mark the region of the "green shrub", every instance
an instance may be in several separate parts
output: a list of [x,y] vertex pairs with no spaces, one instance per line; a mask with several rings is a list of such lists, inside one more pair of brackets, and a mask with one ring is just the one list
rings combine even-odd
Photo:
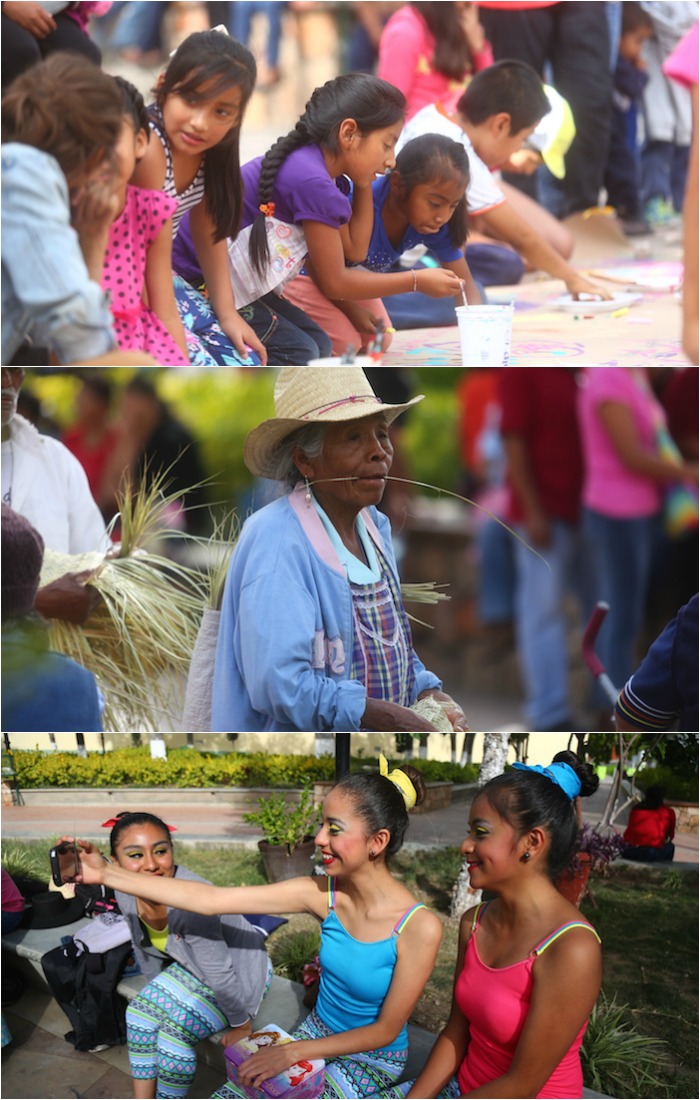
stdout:
[[275,973],[280,976],[296,982],[301,982],[303,978],[303,968],[307,963],[311,963],[318,954],[320,949],[320,930],[315,928],[296,932],[290,932],[278,935],[269,943],[268,948],[271,961]]
[[[410,764],[420,771],[426,782],[435,782],[446,781],[460,784],[477,782],[480,768],[479,764],[468,764],[463,766],[446,761],[441,761],[417,759],[411,759]],[[392,767],[400,767],[402,763],[407,763],[402,759],[398,759],[392,762]]]
[[[147,787],[170,786],[181,788],[224,787],[265,787],[301,789],[320,781],[332,781],[335,776],[335,759],[331,756],[288,755],[257,752],[213,754],[186,748],[168,750],[167,759],[152,759],[149,745],[143,747],[118,749],[104,754],[90,753],[85,757],[66,752],[13,751],[13,762],[19,786],[25,789],[49,787]],[[420,770],[427,782],[442,781],[473,783],[478,780],[479,765],[462,766],[446,762],[416,759],[410,762]],[[352,770],[378,766],[365,758],[355,757],[352,762]],[[392,762],[394,768],[405,761],[399,759]]]
[[184,748],[169,751],[166,759],[152,759],[149,747],[119,749],[105,754],[89,753],[86,758],[74,753],[28,751],[17,751],[12,754],[19,787],[26,789],[49,787],[197,787],[229,786],[236,787],[282,787],[301,788],[319,780],[332,779],[335,773],[335,763],[333,757],[289,756],[262,753],[229,753],[217,756]]
[[667,1043],[641,1034],[628,1022],[629,1005],[617,1005],[616,995],[610,1001],[602,992],[592,1012],[581,1050],[581,1057],[585,1084],[591,1090],[622,1098],[649,1095],[660,1097],[667,1094],[657,1070],[667,1062]]
[[258,826],[262,832],[264,840],[271,845],[286,845],[289,850],[301,844],[309,837],[316,833],[320,822],[320,811],[314,804],[312,790],[307,787],[302,792],[299,802],[288,802],[281,793],[268,794],[258,800],[259,809],[243,814],[243,821]]
[[653,767],[644,768],[636,775],[636,785],[641,791],[645,791],[652,786],[660,786],[664,788],[668,801],[698,802],[698,783],[697,776],[681,776],[665,766],[661,765]]

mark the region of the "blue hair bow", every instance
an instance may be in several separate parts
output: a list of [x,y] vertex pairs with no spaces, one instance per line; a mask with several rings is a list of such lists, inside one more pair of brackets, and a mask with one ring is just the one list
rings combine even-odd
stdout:
[[558,762],[545,767],[538,765],[531,766],[520,763],[514,763],[512,767],[519,770],[533,771],[543,775],[564,791],[568,798],[572,800],[580,794],[582,785],[581,781],[574,770],[568,764]]

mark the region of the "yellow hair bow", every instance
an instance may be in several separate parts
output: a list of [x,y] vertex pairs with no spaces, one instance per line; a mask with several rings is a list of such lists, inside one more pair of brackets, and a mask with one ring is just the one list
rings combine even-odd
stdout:
[[380,753],[379,760],[379,767],[380,775],[386,778],[395,785],[400,792],[404,800],[407,810],[412,809],[416,804],[417,798],[415,789],[410,779],[406,773],[399,769],[395,769],[389,772],[388,760]]

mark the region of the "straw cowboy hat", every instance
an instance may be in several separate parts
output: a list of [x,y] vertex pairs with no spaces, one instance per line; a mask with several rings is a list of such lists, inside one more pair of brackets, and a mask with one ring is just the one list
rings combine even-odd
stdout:
[[243,457],[248,469],[257,476],[274,478],[274,464],[275,452],[285,438],[298,429],[310,424],[332,424],[360,419],[383,412],[390,423],[403,412],[423,399],[424,395],[420,395],[403,404],[384,404],[374,392],[362,368],[349,366],[324,368],[314,367],[286,367],[281,370],[276,383],[274,397],[276,416],[264,421],[249,433],[244,444]]

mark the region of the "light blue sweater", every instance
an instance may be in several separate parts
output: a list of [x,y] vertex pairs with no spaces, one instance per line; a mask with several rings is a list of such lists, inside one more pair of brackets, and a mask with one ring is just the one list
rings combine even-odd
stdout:
[[[301,731],[358,731],[366,705],[366,690],[359,681],[349,679],[353,652],[352,598],[346,574],[315,509],[305,503],[303,491],[297,491],[265,507],[246,521],[232,558],[224,593],[212,695],[212,731]],[[373,508],[362,512],[371,538],[379,545],[399,584],[387,518]],[[414,652],[415,698],[426,689],[442,686],[436,676],[427,671]]]

